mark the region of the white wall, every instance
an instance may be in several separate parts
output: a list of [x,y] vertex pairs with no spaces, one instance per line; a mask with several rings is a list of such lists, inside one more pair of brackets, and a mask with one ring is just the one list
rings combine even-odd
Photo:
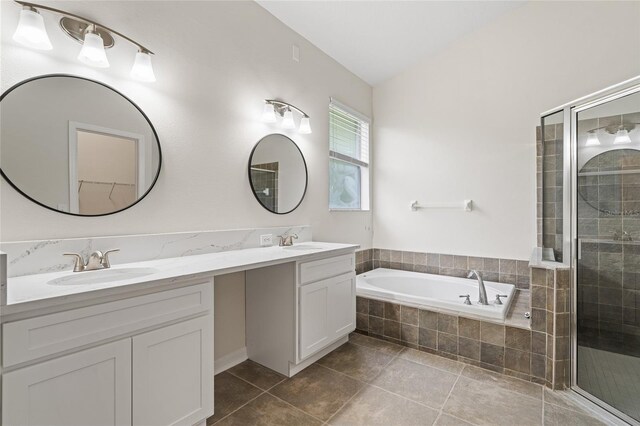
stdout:
[[[374,247],[494,257],[527,259],[536,241],[535,214],[535,132],[540,113],[571,100],[640,74],[640,2],[530,2],[453,44],[436,57],[422,62],[374,89]],[[424,202],[460,202],[464,199],[474,199],[475,212],[411,211],[408,206],[412,198]]]
[[[253,2],[155,2],[139,1],[43,2],[57,8],[95,19],[139,41],[156,53],[153,59],[157,82],[153,84],[138,83],[128,77],[136,49],[119,39],[108,53],[112,68],[104,70],[87,67],[75,60],[80,46],[61,32],[53,15],[43,13],[54,48],[51,52],[34,51],[18,45],[11,40],[20,8],[15,2],[3,1],[0,64],[2,92],[23,79],[47,73],[70,73],[96,79],[114,87],[128,96],[144,110],[157,130],[163,153],[163,166],[157,185],[142,202],[124,212],[101,218],[77,218],[54,213],[32,203],[16,192],[3,179],[0,188],[0,241],[241,228],[301,224],[313,225],[314,239],[358,243],[369,248],[371,240],[371,212],[342,214],[328,212],[328,102],[332,96],[367,114],[371,113],[372,88],[342,67]],[[287,215],[275,215],[262,208],[252,195],[246,169],[252,147],[261,137],[279,129],[260,122],[264,98],[279,98],[297,105],[311,116],[313,134],[300,136],[294,131],[283,131],[297,142],[306,158],[309,171],[309,187],[304,201],[296,211]],[[300,63],[292,61],[292,43],[300,46]]]
[[245,309],[244,305],[245,295],[245,272],[239,272],[215,277],[214,286],[215,291],[214,298],[214,359],[218,360],[230,354],[232,354],[246,347],[245,336]]

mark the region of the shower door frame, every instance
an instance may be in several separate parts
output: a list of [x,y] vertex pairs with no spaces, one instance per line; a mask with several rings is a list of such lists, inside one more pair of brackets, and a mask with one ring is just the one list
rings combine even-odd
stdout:
[[[570,143],[564,143],[563,151],[564,155],[564,165],[563,200],[566,226],[566,212],[570,211],[570,226],[563,230],[570,229],[570,233],[564,230],[565,241],[568,240],[570,248],[571,274],[571,374],[570,380],[571,390],[626,422],[632,425],[640,426],[640,422],[631,417],[579,387],[577,383],[577,353],[578,349],[577,332],[577,292],[578,232],[577,202],[578,198],[577,183],[578,146],[577,139],[577,118],[579,113],[602,104],[627,96],[640,91],[640,76],[579,99],[563,106],[564,116],[564,141]],[[569,127],[565,123],[570,123]]]

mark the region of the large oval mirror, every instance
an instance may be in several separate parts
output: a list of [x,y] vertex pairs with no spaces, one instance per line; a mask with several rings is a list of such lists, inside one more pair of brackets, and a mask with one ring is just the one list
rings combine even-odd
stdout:
[[156,132],[148,118],[133,102],[117,91],[101,83],[79,77],[64,75],[46,75],[27,80],[16,85],[4,93],[0,99],[0,170],[4,178],[23,195],[44,207],[64,213],[83,216],[94,216],[110,214],[123,210],[139,202],[152,188],[159,174],[161,163],[161,150]]
[[280,134],[271,134],[261,139],[254,148],[251,154],[249,162],[249,178],[252,191],[259,203],[265,208],[273,213],[282,214],[290,213],[301,203],[306,191],[307,183],[307,169],[305,160],[297,145],[287,136]]

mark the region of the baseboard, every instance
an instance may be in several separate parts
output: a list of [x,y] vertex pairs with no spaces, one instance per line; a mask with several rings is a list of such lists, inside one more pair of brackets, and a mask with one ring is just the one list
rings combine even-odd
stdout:
[[214,373],[218,374],[248,359],[247,348],[243,347],[219,358],[214,360]]

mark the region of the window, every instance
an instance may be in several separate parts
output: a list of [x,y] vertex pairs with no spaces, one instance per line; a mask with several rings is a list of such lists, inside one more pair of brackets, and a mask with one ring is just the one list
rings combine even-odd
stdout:
[[370,119],[331,99],[329,107],[329,158],[329,210],[369,210],[369,135]]

